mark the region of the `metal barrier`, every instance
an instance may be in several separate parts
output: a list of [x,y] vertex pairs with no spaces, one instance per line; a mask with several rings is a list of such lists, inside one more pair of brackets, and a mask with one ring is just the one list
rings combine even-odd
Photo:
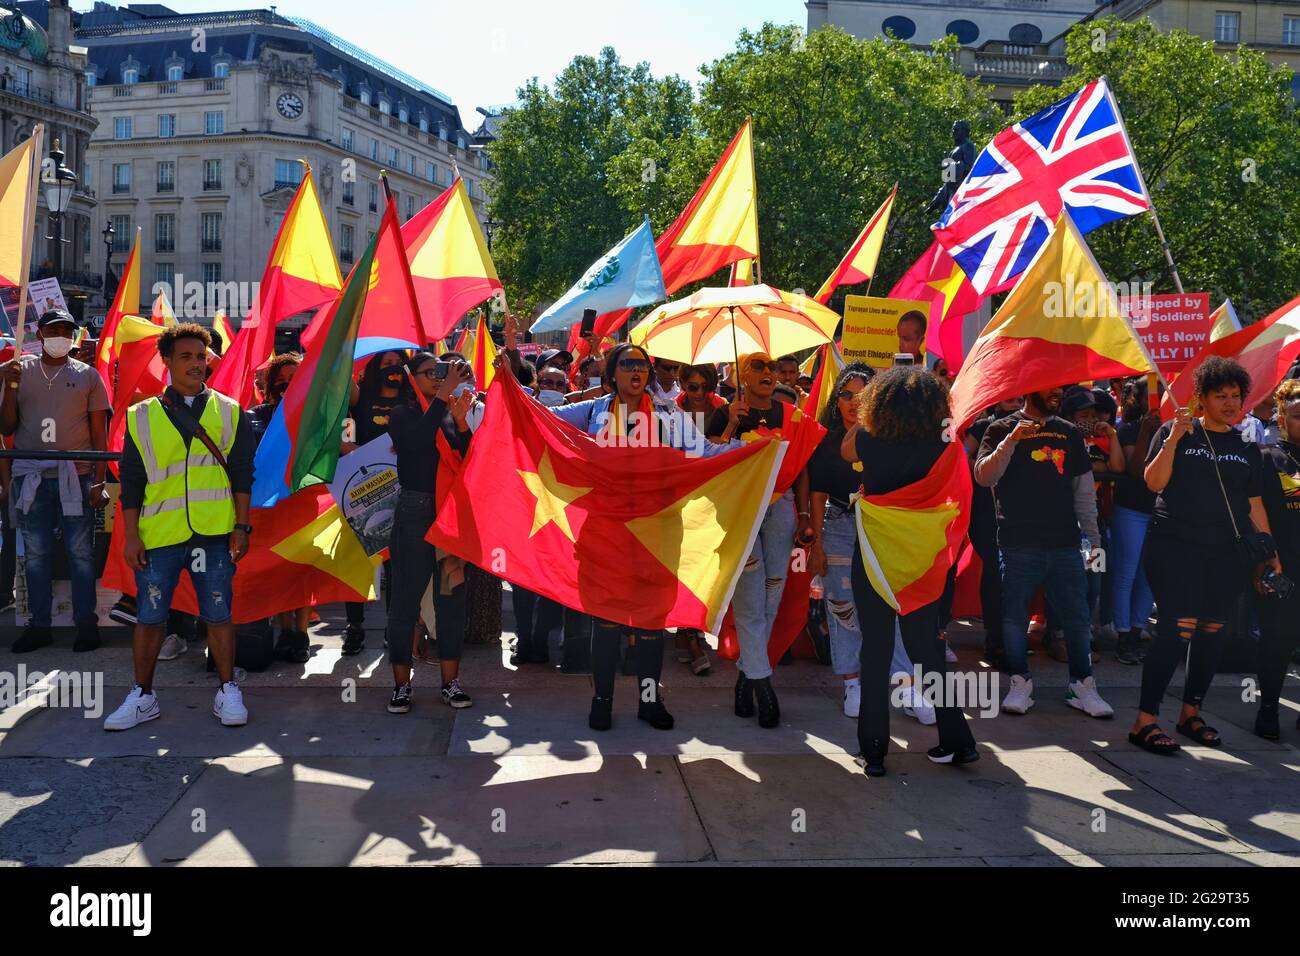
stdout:
[[32,450],[0,449],[0,460],[8,459],[65,461],[64,460],[93,462],[104,461],[108,462],[119,461],[122,457],[122,452],[87,450]]

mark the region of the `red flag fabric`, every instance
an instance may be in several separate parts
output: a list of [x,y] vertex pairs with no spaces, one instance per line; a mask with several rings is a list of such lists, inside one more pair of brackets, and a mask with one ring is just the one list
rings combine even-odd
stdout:
[[897,282],[889,293],[889,297],[930,303],[929,323],[927,328],[926,347],[929,352],[946,361],[951,371],[958,372],[964,359],[962,328],[964,316],[977,310],[985,297],[977,293],[959,266],[938,243],[934,242]]

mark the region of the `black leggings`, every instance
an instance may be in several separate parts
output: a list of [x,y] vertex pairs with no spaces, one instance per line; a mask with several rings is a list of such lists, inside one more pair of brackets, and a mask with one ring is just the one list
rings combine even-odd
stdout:
[[[862,639],[860,657],[862,697],[858,723],[858,736],[862,754],[873,761],[882,759],[889,749],[889,721],[891,682],[890,666],[894,645],[894,626],[897,619],[906,650],[914,665],[920,665],[923,680],[930,672],[945,674],[944,644],[938,637],[939,600],[900,617],[876,592],[868,580],[860,554],[855,550],[851,580]],[[936,712],[940,746],[957,752],[974,746],[974,740],[962,710],[954,705],[946,693],[941,693]]]
[[[1291,657],[1300,641],[1300,588],[1296,588],[1285,601],[1272,597],[1255,595],[1261,630],[1258,671],[1261,704],[1277,706]],[[1282,554],[1283,572],[1294,581],[1300,573],[1300,556]]]
[[[1237,603],[1248,580],[1237,560],[1232,543],[1212,547],[1159,534],[1148,534],[1144,543],[1143,566],[1159,611],[1158,625],[1143,668],[1139,710],[1158,716],[1160,705],[1180,661],[1186,660],[1183,703],[1199,707],[1214,678],[1227,634],[1227,622],[1233,620]],[[1178,622],[1196,619],[1194,633]]]
[[517,650],[547,651],[550,631],[561,622],[564,608],[555,601],[512,583],[511,590],[512,606],[516,622]]
[[466,586],[462,583],[448,595],[438,594],[436,549],[425,540],[425,534],[436,516],[432,494],[402,491],[400,497],[390,545],[392,575],[392,596],[386,633],[390,663],[395,666],[410,666],[412,658],[412,645],[422,597],[431,580],[434,580],[435,629],[439,661],[460,661],[465,631]]
[[985,632],[986,652],[1000,651],[1003,647],[1000,560],[996,540],[996,527],[991,523],[972,523],[970,529],[970,539],[972,547],[981,560],[980,594],[982,618]]
[[629,634],[636,641],[631,651],[635,663],[638,686],[638,701],[643,698],[647,679],[653,680],[654,692],[658,696],[663,660],[664,631],[632,629],[616,623],[593,617],[591,635],[591,655],[595,696],[612,700],[621,644]]

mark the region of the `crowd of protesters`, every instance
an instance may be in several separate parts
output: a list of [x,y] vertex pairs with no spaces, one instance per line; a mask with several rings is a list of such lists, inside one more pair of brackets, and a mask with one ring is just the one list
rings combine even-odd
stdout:
[[[1113,716],[1092,668],[1099,652],[1144,670],[1130,742],[1153,753],[1174,754],[1181,745],[1160,723],[1161,704],[1180,660],[1187,668],[1174,734],[1205,746],[1224,744],[1200,713],[1228,641],[1254,637],[1259,694],[1256,734],[1278,740],[1280,689],[1300,638],[1300,599],[1291,583],[1300,573],[1300,380],[1285,379],[1270,400],[1247,412],[1250,377],[1231,359],[1210,358],[1194,370],[1194,402],[1163,423],[1144,379],[1080,384],[1027,394],[989,408],[962,436],[974,480],[968,544],[982,563],[983,660],[1007,675],[1002,712],[1023,715],[1036,703],[1028,637],[1039,631],[1042,651],[1069,667],[1064,703],[1095,719]],[[885,774],[892,689],[901,681],[908,715],[938,730],[932,761],[959,765],[979,759],[971,727],[954,701],[926,699],[914,675],[940,674],[957,660],[944,640],[953,605],[953,568],[943,597],[901,617],[873,588],[864,569],[854,505],[857,496],[886,494],[924,478],[950,442],[947,366],[924,366],[925,317],[912,312],[899,323],[899,350],[916,362],[882,370],[853,362],[840,371],[820,419],[828,432],[793,486],[769,503],[731,601],[738,638],[734,714],[769,729],[782,723],[769,649],[792,549],[806,552],[824,606],[831,668],[843,681],[843,714],[857,721],[861,764],[869,775]],[[121,731],[159,716],[154,667],[187,651],[186,637],[204,633],[219,684],[213,713],[228,726],[248,721],[237,677],[231,607],[236,564],[249,547],[253,452],[302,360],[295,354],[277,355],[260,378],[261,403],[245,411],[204,384],[219,346],[204,327],[180,323],[157,339],[170,382],[165,391],[130,408],[120,474],[125,561],[135,574],[138,598],[114,618],[133,622],[136,687],[104,726]],[[463,354],[390,351],[370,357],[353,388],[351,424],[341,454],[388,434],[395,450],[401,493],[384,573],[385,641],[395,683],[388,711],[411,711],[414,662],[436,656],[442,702],[456,709],[473,705],[458,671],[466,636],[492,627],[504,595],[499,581],[424,540],[436,513],[434,482],[443,447],[467,454],[483,417],[484,397]],[[729,364],[691,366],[652,357],[639,346],[583,340],[580,349],[521,354],[517,321],[507,316],[499,374],[514,374],[532,397],[570,425],[591,434],[637,411],[652,416],[660,444],[711,457],[783,428],[814,384],[794,356],[746,355]],[[5,533],[0,554],[0,591],[12,595],[14,527],[21,531],[29,622],[11,648],[19,654],[52,644],[52,586],[58,546],[66,552],[78,652],[98,649],[93,513],[108,504],[105,463],[23,458],[0,464],[0,501]],[[637,716],[657,729],[675,726],[660,687],[668,635],[664,630],[622,626],[512,586],[517,638],[511,664],[549,667],[551,630],[563,630],[561,672],[591,674],[590,729],[613,727],[616,675],[638,678]],[[21,451],[106,449],[110,403],[90,352],[73,353],[76,321],[57,309],[39,319],[40,351],[5,364],[0,430]],[[312,607],[280,613],[274,657],[306,663]],[[672,636],[677,660],[693,675],[712,671],[708,634],[681,628]],[[365,649],[365,604],[348,604],[344,655]],[[197,620],[173,612],[170,596],[186,571],[200,599]]]

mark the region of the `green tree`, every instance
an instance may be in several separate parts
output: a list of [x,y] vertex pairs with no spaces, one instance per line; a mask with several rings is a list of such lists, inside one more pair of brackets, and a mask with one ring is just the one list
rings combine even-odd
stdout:
[[[1300,223],[1300,152],[1296,148],[1297,119],[1289,69],[1270,67],[1262,55],[1242,47],[1231,57],[1216,53],[1211,43],[1179,30],[1164,34],[1148,19],[1128,23],[1111,18],[1076,25],[1066,37],[1068,62],[1078,71],[1060,88],[1031,87],[1015,99],[1015,112],[1023,118],[1094,79],[1106,76],[1123,115],[1142,170],[1185,288],[1190,291],[1210,290],[1215,301],[1230,295],[1244,319],[1258,319],[1297,293]],[[1092,232],[1087,238],[1107,276],[1114,282],[1152,281],[1160,292],[1174,291],[1150,216],[1143,215],[1108,224]]]

